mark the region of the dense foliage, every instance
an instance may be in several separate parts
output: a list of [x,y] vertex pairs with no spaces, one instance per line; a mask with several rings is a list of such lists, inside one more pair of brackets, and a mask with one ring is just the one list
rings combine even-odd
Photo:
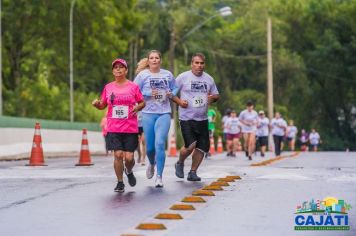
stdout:
[[[131,66],[130,77],[134,76],[134,66],[151,49],[159,49],[164,55],[163,67],[172,69],[175,75],[189,69],[190,55],[199,50],[207,55],[207,72],[214,76],[223,97],[216,107],[222,114],[228,106],[239,111],[243,109],[246,100],[253,99],[256,103],[256,109],[266,109],[267,48],[266,29],[266,18],[271,17],[273,24],[273,65],[275,110],[281,111],[286,119],[294,119],[299,128],[316,128],[322,136],[324,149],[341,150],[348,147],[356,150],[356,33],[356,1],[348,0],[212,0],[131,0],[109,1],[76,0],[74,8],[74,47],[75,121],[98,121],[103,114],[90,106],[91,100],[99,95],[104,84],[112,79],[110,64],[113,58],[120,56],[126,58]],[[56,1],[42,0],[31,1],[23,0],[2,0],[2,23],[3,89],[4,115],[63,120],[69,120],[69,15],[71,0]],[[184,37],[190,30],[213,15],[223,6],[231,6],[233,14],[226,17],[216,16],[188,37]]]

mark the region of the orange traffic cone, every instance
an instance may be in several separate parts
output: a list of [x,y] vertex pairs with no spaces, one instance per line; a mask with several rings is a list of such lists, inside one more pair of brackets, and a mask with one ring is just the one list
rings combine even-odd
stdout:
[[79,163],[75,165],[78,166],[89,166],[94,164],[91,161],[89,148],[87,136],[87,129],[83,129],[82,141],[81,146],[80,156]]
[[219,136],[218,139],[217,149],[217,153],[223,153],[223,145],[221,136]]
[[210,147],[209,154],[211,155],[215,154],[215,149],[214,138],[212,137],[210,137]]
[[44,159],[42,146],[42,142],[40,130],[40,123],[36,123],[35,126],[35,131],[33,139],[33,142],[29,164],[26,165],[29,166],[46,166],[46,164],[44,164]]
[[177,157],[177,153],[176,142],[175,137],[173,134],[170,141],[170,145],[169,154],[168,156],[173,157]]

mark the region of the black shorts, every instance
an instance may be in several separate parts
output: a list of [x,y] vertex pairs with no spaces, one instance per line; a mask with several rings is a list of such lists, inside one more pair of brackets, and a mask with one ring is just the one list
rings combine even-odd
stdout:
[[260,136],[259,138],[258,136],[258,140],[257,138],[259,146],[268,146],[268,136]]
[[107,149],[111,151],[119,151],[117,150],[128,152],[133,152],[137,149],[138,145],[138,134],[136,133],[112,133],[108,132],[107,137]]
[[287,137],[287,141],[290,142],[295,138]]
[[187,148],[196,141],[196,148],[206,153],[209,152],[210,146],[209,134],[208,125],[208,120],[199,121],[191,120],[186,121],[180,120],[180,125],[184,142],[185,146],[185,148]]
[[138,135],[140,135],[140,137],[143,133],[143,127],[138,127],[139,130]]

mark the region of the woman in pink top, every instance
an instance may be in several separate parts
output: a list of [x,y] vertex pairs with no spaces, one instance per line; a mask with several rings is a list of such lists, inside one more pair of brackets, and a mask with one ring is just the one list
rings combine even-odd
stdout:
[[142,94],[136,84],[126,78],[128,71],[126,60],[121,59],[117,59],[112,62],[112,70],[115,80],[113,82],[106,84],[102,92],[100,100],[96,99],[92,102],[93,106],[101,110],[108,107],[107,118],[107,143],[108,150],[114,151],[114,167],[118,182],[114,190],[117,192],[124,192],[125,186],[123,182],[123,177],[124,167],[130,186],[136,186],[136,179],[132,171],[134,164],[134,152],[138,145],[138,131],[137,112],[141,110],[145,105]]

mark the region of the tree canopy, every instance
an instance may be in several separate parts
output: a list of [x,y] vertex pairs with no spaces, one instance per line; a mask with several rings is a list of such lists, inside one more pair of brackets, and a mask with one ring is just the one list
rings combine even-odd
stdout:
[[[151,49],[158,49],[163,53],[163,68],[173,67],[175,76],[189,68],[191,54],[198,51],[207,54],[206,71],[214,77],[222,97],[216,107],[222,114],[227,107],[241,112],[247,100],[255,100],[257,110],[267,109],[267,42],[266,33],[267,16],[273,20],[273,66],[275,110],[279,110],[286,119],[293,119],[299,128],[317,128],[324,142],[324,149],[331,150],[356,149],[356,1],[348,0],[218,0],[138,0],[104,1],[76,0],[73,13],[74,61],[74,77],[75,121],[99,121],[103,113],[92,108],[90,102],[99,96],[104,84],[112,80],[110,63],[115,57],[123,57],[129,61],[131,80],[137,62]],[[34,1],[18,0],[2,0],[2,25],[3,91],[4,115],[62,120],[69,120],[69,24],[70,0],[57,1],[39,0]],[[218,9],[230,5],[233,14],[226,17],[218,16]],[[188,32],[206,20],[204,24],[186,37]]]

